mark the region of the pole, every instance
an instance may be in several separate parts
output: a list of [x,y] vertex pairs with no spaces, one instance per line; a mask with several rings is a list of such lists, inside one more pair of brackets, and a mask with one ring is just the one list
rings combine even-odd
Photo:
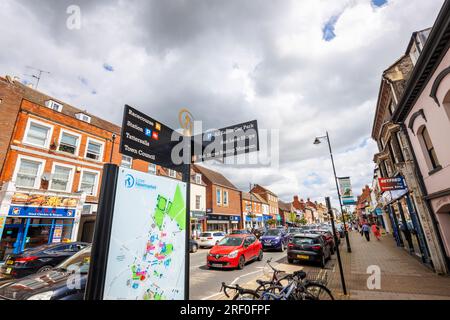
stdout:
[[96,218],[94,235],[91,252],[91,259],[85,293],[85,300],[102,300],[103,297],[106,271],[110,241],[110,237],[112,225],[117,181],[119,170],[118,166],[111,164],[104,164],[103,173],[97,217]]
[[112,144],[110,156],[109,163],[112,163],[112,159],[114,150],[114,146],[116,137],[116,134],[113,133],[112,138]]
[[332,150],[330,140],[328,133],[327,131],[326,133],[327,141],[328,143],[331,160],[332,164],[335,181],[340,206],[341,210],[342,217],[342,221],[344,225],[344,232],[346,240],[347,252],[351,253],[351,248],[348,236],[348,234],[343,207],[341,199],[341,194],[340,194],[338,182],[336,172]]
[[335,244],[336,244],[336,253],[338,261],[341,283],[344,295],[347,295],[347,291],[345,281],[340,252],[339,246],[337,244],[338,239],[337,236],[335,227],[333,210],[332,210],[329,197],[326,197],[325,199],[332,226]]
[[186,227],[185,260],[185,295],[184,299],[189,301],[189,284],[190,262],[190,232],[191,228],[190,223],[190,200],[191,178],[191,165],[192,164],[188,163],[183,165],[184,169],[183,179],[186,183]]

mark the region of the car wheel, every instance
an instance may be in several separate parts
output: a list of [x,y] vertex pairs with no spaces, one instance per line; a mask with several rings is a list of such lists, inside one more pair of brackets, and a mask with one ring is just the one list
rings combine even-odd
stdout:
[[240,270],[242,270],[244,267],[245,263],[245,259],[242,255],[239,259],[238,266],[236,267]]
[[259,252],[257,259],[258,261],[262,261],[263,259],[263,251],[262,248]]
[[280,252],[283,252],[285,250],[283,242],[281,242]]
[[197,245],[193,245],[192,249],[192,253],[193,253],[197,252],[198,248],[198,246]]
[[52,269],[53,267],[49,265],[45,265],[47,266],[44,266],[39,269],[38,270],[36,273],[41,273],[46,272]]

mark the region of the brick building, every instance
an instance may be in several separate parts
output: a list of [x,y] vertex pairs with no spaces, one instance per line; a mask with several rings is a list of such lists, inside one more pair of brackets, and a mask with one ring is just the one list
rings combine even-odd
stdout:
[[69,240],[91,241],[93,232],[103,167],[104,163],[110,162],[138,170],[181,179],[180,173],[127,157],[119,154],[120,127],[73,106],[28,87],[9,77],[4,78],[0,77],[0,117],[3,128],[0,137],[0,239],[0,261],[5,254],[20,252],[27,248],[47,243]]
[[250,229],[255,228],[259,228],[263,226],[263,206],[268,204],[265,200],[257,194],[246,192],[242,192],[242,218],[244,222],[244,227]]
[[242,203],[241,192],[226,178],[221,174],[217,172],[198,165],[192,165],[194,172],[202,174],[202,178],[206,185],[206,218],[203,222],[203,230],[219,230],[227,232],[234,229],[243,228],[241,215],[242,211]]
[[270,220],[274,220],[277,224],[281,224],[282,220],[281,221],[281,217],[279,214],[278,202],[278,198],[276,194],[269,190],[257,184],[255,184],[251,190],[252,193],[261,196],[267,203],[269,207],[269,212],[267,215],[263,215],[263,220],[265,221]]

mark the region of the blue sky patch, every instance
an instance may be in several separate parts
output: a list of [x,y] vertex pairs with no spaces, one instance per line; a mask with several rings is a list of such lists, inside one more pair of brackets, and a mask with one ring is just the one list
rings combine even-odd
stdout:
[[107,63],[104,63],[103,66],[104,69],[109,72],[113,72],[114,70],[113,66]]
[[386,5],[388,1],[386,0],[371,0],[372,5],[376,7],[381,7],[385,5],[385,3]]
[[341,15],[334,15],[327,21],[322,29],[323,36],[323,40],[328,41],[330,41],[336,37],[336,35],[334,31],[335,29],[335,25],[337,22],[340,16]]

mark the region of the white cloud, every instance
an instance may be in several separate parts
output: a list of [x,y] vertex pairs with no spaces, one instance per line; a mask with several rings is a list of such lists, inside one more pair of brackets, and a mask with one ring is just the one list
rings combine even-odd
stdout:
[[[220,168],[230,180],[242,188],[247,188],[249,182],[266,184],[287,201],[296,193],[302,198],[322,199],[326,194],[335,197],[335,187],[326,147],[311,145],[315,137],[329,131],[334,149],[338,174],[351,176],[356,192],[371,180],[373,167],[372,156],[376,148],[372,142],[361,145],[370,135],[381,72],[402,54],[412,32],[431,26],[443,1],[391,0],[381,8],[374,8],[369,0],[316,0],[272,2],[250,1],[136,1],[132,4],[124,1],[78,1],[82,15],[82,29],[70,31],[66,27],[66,9],[72,1],[21,1],[5,0],[0,3],[0,73],[18,75],[32,72],[24,67],[30,65],[51,71],[51,75],[42,77],[39,89],[119,124],[123,104],[128,103],[173,127],[177,126],[177,111],[185,106],[208,127],[220,127],[257,118],[260,128],[280,129],[280,168],[231,169],[227,167]],[[332,15],[339,15],[334,31],[337,37],[328,42],[322,40],[322,28]],[[113,66],[114,72],[104,70],[104,63]],[[88,85],[81,83],[79,77],[86,78]]]

